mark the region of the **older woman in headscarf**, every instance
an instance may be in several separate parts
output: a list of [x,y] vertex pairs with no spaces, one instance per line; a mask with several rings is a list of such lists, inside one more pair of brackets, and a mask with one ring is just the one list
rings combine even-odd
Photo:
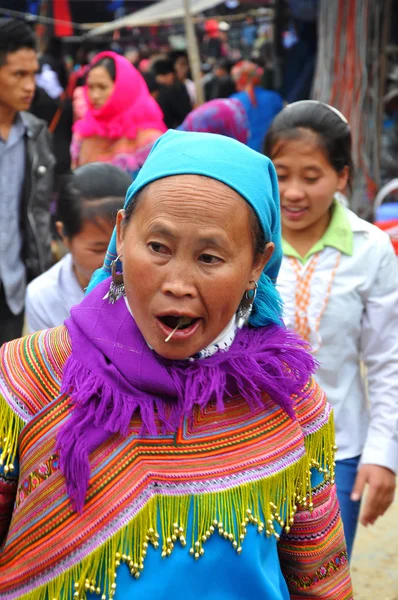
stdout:
[[94,57],[86,80],[85,93],[88,104],[87,110],[82,118],[74,124],[71,149],[72,163],[75,167],[91,162],[111,162],[114,157],[121,153],[133,154],[141,147],[154,142],[166,129],[160,107],[152,97],[142,76],[127,59],[113,52],[103,52]]
[[250,128],[250,134],[248,142],[249,147],[259,152],[263,151],[264,138],[274,118],[283,109],[283,101],[281,96],[277,92],[263,89],[261,85],[264,70],[254,63],[247,61],[241,61],[233,67],[231,73],[236,85],[238,91],[230,97],[239,100],[243,106],[247,114]]
[[304,344],[281,324],[281,302],[274,286],[282,257],[278,189],[275,171],[269,159],[224,136],[170,131],[159,139],[128,193],[104,266],[93,278],[89,293],[64,326],[35,334],[4,345],[1,355],[2,520],[4,543],[0,556],[0,595],[9,599],[126,598],[194,600],[208,598],[287,600],[293,598],[351,599],[352,595],[343,530],[335,491],[333,417],[324,395],[311,378],[315,365]]

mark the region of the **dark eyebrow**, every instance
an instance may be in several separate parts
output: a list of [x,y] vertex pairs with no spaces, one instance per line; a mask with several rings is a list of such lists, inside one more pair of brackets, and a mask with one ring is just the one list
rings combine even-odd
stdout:
[[109,245],[106,243],[108,242],[95,241],[94,240],[91,244],[91,246],[96,247],[100,247]]
[[17,69],[14,71],[11,72],[16,75],[26,76],[32,74],[36,76],[37,75],[40,73],[40,68],[36,69],[33,72],[29,70]]
[[304,168],[304,170],[314,170],[312,171],[322,172],[322,169],[319,167],[315,165],[309,165]]

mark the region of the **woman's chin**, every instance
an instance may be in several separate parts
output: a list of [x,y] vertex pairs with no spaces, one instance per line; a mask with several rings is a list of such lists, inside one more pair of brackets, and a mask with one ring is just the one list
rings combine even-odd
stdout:
[[166,347],[162,346],[157,348],[153,346],[153,350],[162,358],[170,360],[185,360],[189,358],[199,351],[199,349],[195,352],[191,353],[187,353],[185,349],[168,346]]

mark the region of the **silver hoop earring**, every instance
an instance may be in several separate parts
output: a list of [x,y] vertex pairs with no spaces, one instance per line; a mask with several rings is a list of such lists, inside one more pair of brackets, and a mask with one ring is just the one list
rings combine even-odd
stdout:
[[117,269],[117,263],[120,259],[122,255],[119,255],[111,264],[111,271],[112,279],[111,284],[109,289],[108,302],[111,304],[113,304],[125,295],[125,291],[123,273],[118,273],[116,269]]
[[254,282],[254,290],[247,290],[243,299],[238,309],[237,314],[237,328],[242,329],[248,322],[253,310],[253,306],[257,293],[258,287],[258,283]]

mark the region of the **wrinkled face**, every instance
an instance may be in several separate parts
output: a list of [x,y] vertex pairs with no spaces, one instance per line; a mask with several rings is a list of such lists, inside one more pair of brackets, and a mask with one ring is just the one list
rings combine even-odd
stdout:
[[115,85],[106,68],[102,66],[94,67],[89,73],[86,81],[89,97],[94,109],[99,109],[104,105],[111,95]]
[[[172,359],[183,359],[195,354],[214,341],[228,324],[236,312],[246,290],[253,289],[273,248],[271,243],[264,255],[254,260],[249,206],[234,190],[215,180],[193,175],[184,175],[165,178],[154,182],[145,188],[128,223],[123,223],[123,211],[119,212],[117,222],[118,252],[122,257],[126,295],[137,324],[147,342],[161,356]],[[169,341],[165,341],[177,325],[181,325]]]
[[324,151],[319,145],[315,134],[305,131],[300,139],[284,140],[274,146],[271,157],[278,175],[281,206],[281,213],[283,230],[309,230],[325,223],[325,230],[329,221],[329,210],[332,204],[334,195],[337,191],[343,191],[347,185],[348,173],[347,167],[339,175],[329,162]]
[[13,111],[25,111],[29,109],[35,92],[35,76],[39,69],[36,52],[33,49],[23,48],[15,52],[6,54],[6,62],[0,68],[0,105],[4,106]]
[[[103,218],[95,221],[87,220],[83,220],[83,226],[80,232],[71,238],[62,237],[65,245],[71,253],[74,270],[77,278],[83,290],[88,284],[94,271],[102,266],[113,230],[113,223],[109,220]],[[62,222],[58,225],[62,236]]]

